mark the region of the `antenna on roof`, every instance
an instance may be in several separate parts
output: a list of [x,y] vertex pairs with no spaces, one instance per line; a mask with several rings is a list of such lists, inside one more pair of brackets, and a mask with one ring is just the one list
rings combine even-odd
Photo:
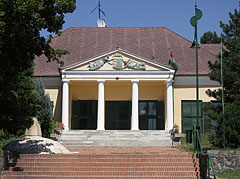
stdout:
[[92,10],[91,13],[94,12],[98,7],[98,12],[99,10],[98,15],[99,13],[97,23],[98,27],[106,27],[106,23],[104,19],[102,18],[101,17],[101,13],[105,16],[107,15],[105,13],[101,8],[100,0],[99,1],[97,7]]

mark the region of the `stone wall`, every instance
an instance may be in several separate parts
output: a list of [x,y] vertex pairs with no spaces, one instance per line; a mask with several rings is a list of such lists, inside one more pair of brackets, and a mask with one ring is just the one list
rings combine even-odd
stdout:
[[0,155],[0,179],[1,177],[1,176],[4,170],[4,161],[3,156]]
[[240,167],[240,151],[223,151],[213,150],[209,150],[208,153],[208,155],[209,153],[213,162],[214,170],[215,168],[216,173],[222,172],[228,170],[239,169]]

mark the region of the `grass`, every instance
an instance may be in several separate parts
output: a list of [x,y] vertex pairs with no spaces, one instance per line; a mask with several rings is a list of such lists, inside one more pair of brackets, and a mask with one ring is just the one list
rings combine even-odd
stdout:
[[[181,137],[181,145],[179,146],[178,147],[192,153],[194,152],[194,145],[193,141],[194,142],[192,138],[192,143],[186,143],[186,137]],[[211,149],[213,148],[209,141],[208,136],[209,135],[202,135],[201,138],[202,149],[204,150]]]
[[231,170],[223,172],[217,175],[219,179],[239,179],[240,177],[240,169],[235,169],[237,170],[233,170],[229,171]]

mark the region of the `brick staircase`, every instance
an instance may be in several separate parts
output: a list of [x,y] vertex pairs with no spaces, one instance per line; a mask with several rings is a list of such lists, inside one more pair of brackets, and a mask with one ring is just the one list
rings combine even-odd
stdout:
[[96,178],[148,178],[155,179],[153,178],[172,179],[200,179],[199,170],[199,161],[191,154],[177,150],[164,150],[154,154],[122,154],[118,153],[114,154],[52,154],[21,154],[19,158],[12,159],[10,163],[10,168],[4,172],[3,179],[26,178],[87,178],[91,179]]

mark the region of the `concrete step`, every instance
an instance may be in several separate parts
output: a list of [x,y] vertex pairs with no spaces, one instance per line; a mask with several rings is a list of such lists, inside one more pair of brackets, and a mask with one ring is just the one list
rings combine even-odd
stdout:
[[138,146],[170,146],[172,145],[172,141],[171,141],[169,132],[164,130],[141,130],[137,131],[125,130],[106,130],[102,131],[92,130],[71,130],[67,131],[63,131],[61,137],[60,135],[59,141],[63,144],[69,146],[122,146],[127,147],[127,146],[131,147]]

